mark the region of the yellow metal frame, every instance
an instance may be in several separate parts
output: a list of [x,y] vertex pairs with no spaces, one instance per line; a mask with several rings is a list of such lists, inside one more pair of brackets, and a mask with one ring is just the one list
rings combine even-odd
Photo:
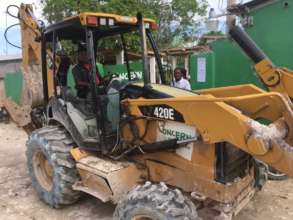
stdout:
[[[114,20],[116,24],[122,24],[133,25],[137,25],[137,21],[138,22],[136,17],[123,16],[114,14],[106,13],[98,13],[88,12],[85,12],[81,13],[77,16],[70,17],[65,19],[66,21],[74,19],[79,18],[80,20],[81,25],[86,26],[87,26],[87,18],[92,17],[100,18],[104,18],[113,19]],[[157,26],[157,25],[154,19],[144,18],[144,22],[150,24],[150,28]],[[155,30],[154,27],[153,30]]]
[[289,70],[285,68],[278,68],[274,67],[270,61],[265,59],[255,65],[255,69],[263,83],[265,84],[270,91],[279,92],[286,96],[289,96],[292,100],[293,96],[293,71]]
[[[139,109],[139,106],[157,105],[167,105],[175,109],[183,115],[185,120],[185,124],[192,126],[199,132],[202,142],[209,145],[223,142],[227,142],[270,165],[281,171],[293,176],[293,152],[291,152],[291,147],[283,147],[293,145],[293,113],[289,103],[280,93],[272,92],[264,92],[251,85],[237,87],[215,89],[209,94],[160,99],[139,99],[135,100],[129,99],[123,101],[124,106],[130,113],[128,114],[143,118],[143,115]],[[156,143],[156,136],[153,134],[157,126],[154,121],[152,127],[145,136],[146,143]],[[147,118],[146,120],[138,120],[136,123],[141,135],[145,132]],[[269,119],[272,123],[270,126],[262,125],[253,119]],[[127,130],[130,128],[126,126],[123,132],[125,140],[132,140],[132,137]],[[225,96],[231,94],[231,90],[237,94],[247,94],[240,96]],[[222,97],[217,97],[217,94],[222,94]],[[268,132],[272,132],[270,137]]]

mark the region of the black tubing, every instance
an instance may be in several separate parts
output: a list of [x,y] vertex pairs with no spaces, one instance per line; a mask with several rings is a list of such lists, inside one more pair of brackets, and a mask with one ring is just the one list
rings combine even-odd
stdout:
[[153,152],[169,150],[173,150],[178,148],[180,146],[177,143],[177,139],[173,139],[169,140],[161,141],[155,143],[142,145],[141,147],[143,151],[148,152]]
[[256,44],[250,37],[247,33],[238,26],[234,26],[230,29],[229,34],[234,41],[238,44],[247,55],[248,57],[252,59],[255,64],[256,64],[265,59],[269,60],[266,55]]

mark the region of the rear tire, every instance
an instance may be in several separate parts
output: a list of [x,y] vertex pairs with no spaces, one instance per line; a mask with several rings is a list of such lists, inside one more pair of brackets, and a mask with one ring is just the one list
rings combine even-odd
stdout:
[[40,199],[52,207],[57,208],[74,203],[80,198],[82,192],[75,191],[71,188],[73,184],[80,179],[75,166],[75,162],[70,153],[73,143],[71,138],[66,131],[66,130],[61,127],[53,126],[47,126],[49,127],[44,127],[33,132],[30,136],[26,144],[27,148],[26,154],[29,173],[32,183],[33,188],[35,189]]
[[187,198],[177,189],[173,190],[167,187],[164,183],[158,184],[152,184],[148,182],[144,185],[138,186],[128,193],[118,204],[115,210],[113,218],[115,220],[199,220],[196,209],[193,203]]

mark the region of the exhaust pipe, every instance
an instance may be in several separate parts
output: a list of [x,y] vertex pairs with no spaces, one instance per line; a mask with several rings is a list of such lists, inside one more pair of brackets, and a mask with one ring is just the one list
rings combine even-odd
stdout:
[[139,27],[140,32],[142,56],[143,66],[143,71],[144,87],[145,87],[149,88],[150,84],[150,75],[148,63],[147,57],[148,58],[147,44],[146,35],[146,31],[144,22],[144,18],[141,12],[137,14],[137,19]]

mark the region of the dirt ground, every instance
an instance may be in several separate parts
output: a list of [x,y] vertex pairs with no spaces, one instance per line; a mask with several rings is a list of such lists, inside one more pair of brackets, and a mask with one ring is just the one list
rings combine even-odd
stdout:
[[[8,124],[0,124],[0,214],[0,220],[78,220],[88,220],[93,219],[106,220],[110,220],[115,207],[109,203],[103,204],[98,200],[91,197],[86,197],[76,204],[72,206],[64,208],[60,210],[55,210],[48,207],[39,200],[31,186],[30,180],[27,173],[25,158],[25,143],[27,136],[22,130],[18,128],[12,123]],[[269,182],[265,187],[263,191],[257,194],[253,201],[243,210],[238,215],[234,220],[293,220],[293,179],[281,182]]]

